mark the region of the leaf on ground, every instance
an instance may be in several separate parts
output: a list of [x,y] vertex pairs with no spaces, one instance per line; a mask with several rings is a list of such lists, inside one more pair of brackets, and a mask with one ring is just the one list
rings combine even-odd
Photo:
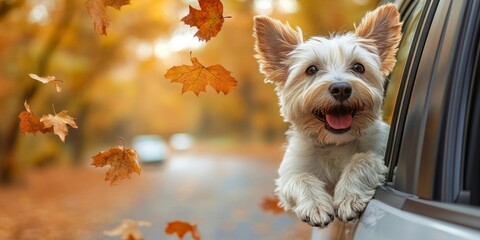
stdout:
[[122,146],[117,146],[110,149],[106,151],[102,151],[96,155],[92,157],[93,162],[91,163],[96,167],[102,167],[106,165],[111,165],[110,169],[106,173],[105,181],[110,181],[112,185],[125,178],[129,178],[130,180],[130,176],[134,171],[140,175],[141,171],[141,168],[138,162],[139,155],[135,150],[126,148]]
[[151,226],[151,223],[146,221],[138,221],[127,219],[122,220],[122,224],[114,229],[106,231],[103,231],[104,234],[108,236],[122,236],[122,240],[143,240],[143,237],[138,227],[142,227],[147,226],[147,227]]
[[200,10],[196,9],[189,5],[189,14],[181,19],[184,23],[189,25],[193,27],[199,28],[195,35],[197,37],[201,40],[207,41],[216,36],[221,29],[224,21],[223,12],[223,6],[220,0],[199,0]]
[[45,128],[45,124],[39,120],[34,113],[30,110],[30,106],[28,104],[25,100],[24,104],[26,111],[22,111],[19,115],[20,121],[19,125],[21,132],[25,134],[30,133],[37,134],[35,133],[39,131],[42,133],[52,132],[53,128],[51,127]]
[[110,6],[118,10],[120,10],[122,6],[130,4],[130,0],[87,0],[85,4],[87,10],[93,21],[94,27],[96,31],[102,35],[107,35],[106,30],[109,24],[109,18],[106,12],[106,6]]
[[165,232],[167,234],[177,234],[177,235],[181,240],[189,231],[192,235],[192,239],[195,240],[201,240],[201,237],[196,224],[191,224],[187,222],[179,221],[168,222]]
[[209,85],[215,89],[218,93],[222,91],[225,95],[237,87],[237,82],[223,66],[219,64],[207,67],[203,66],[197,59],[196,57],[191,57],[191,61],[193,65],[189,66],[190,65],[175,66],[169,69],[165,75],[166,78],[171,79],[171,82],[183,83],[182,94],[188,91],[192,91],[198,96],[201,91],[206,92],[206,85]]
[[67,111],[64,110],[59,113],[54,115],[48,114],[41,117],[40,121],[45,124],[45,128],[48,128],[53,127],[53,133],[59,136],[59,138],[63,141],[61,142],[65,142],[65,138],[68,133],[68,129],[67,125],[69,125],[73,128],[78,128],[74,120],[71,116],[69,116]]
[[64,81],[60,80],[57,80],[55,76],[51,76],[41,77],[35,74],[31,73],[28,75],[33,79],[37,80],[45,84],[50,83],[51,83],[55,84],[57,93],[58,92],[61,92],[61,88],[59,84],[59,83]]
[[274,196],[273,197],[269,196],[266,197],[265,196],[260,206],[265,212],[271,212],[274,214],[280,214],[285,212],[284,209],[279,206],[279,201],[278,197]]

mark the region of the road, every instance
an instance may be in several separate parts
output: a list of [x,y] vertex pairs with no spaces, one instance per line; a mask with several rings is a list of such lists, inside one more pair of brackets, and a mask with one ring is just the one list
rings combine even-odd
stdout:
[[[148,177],[151,185],[140,201],[130,208],[121,213],[118,222],[113,222],[103,229],[112,229],[120,224],[120,219],[128,219],[148,221],[152,223],[152,227],[142,227],[141,231],[146,240],[161,239],[177,239],[177,236],[167,235],[163,232],[168,221],[180,220],[197,224],[202,238],[208,240],[248,239],[253,240],[257,239],[266,240],[271,239],[279,240],[310,239],[311,228],[292,215],[286,214],[275,215],[259,208],[264,197],[273,195],[274,183],[278,162],[254,157],[219,154],[196,154],[183,154],[175,155],[162,164],[143,167],[142,177]],[[110,240],[115,238],[99,235],[100,239]],[[191,239],[189,234],[183,239]]]

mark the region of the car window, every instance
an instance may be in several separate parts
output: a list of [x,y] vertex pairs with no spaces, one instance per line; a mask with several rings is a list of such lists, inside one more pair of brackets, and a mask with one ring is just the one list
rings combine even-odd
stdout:
[[[467,145],[465,161],[463,168],[464,173],[463,186],[463,190],[467,193],[465,197],[465,203],[473,205],[480,206],[480,156],[480,96],[478,93],[480,90],[480,83],[478,80],[480,76],[480,65],[479,57],[480,53],[477,52],[476,67],[473,84],[470,93],[472,97],[469,106],[469,111],[470,115],[468,119],[467,141]],[[458,202],[462,202],[461,197]]]
[[414,41],[414,37],[417,29],[422,12],[425,6],[425,1],[414,4],[410,4],[406,7],[405,12],[402,16],[403,26],[403,34],[397,54],[397,62],[392,72],[389,77],[387,84],[385,97],[383,118],[387,123],[391,124],[395,105],[397,100],[402,79],[406,64]]
[[397,54],[397,62],[387,81],[385,99],[383,113],[383,120],[391,125],[389,140],[386,151],[385,164],[389,166],[389,172],[387,176],[387,182],[393,182],[393,172],[397,162],[403,128],[403,124],[405,116],[405,110],[402,114],[400,110],[402,104],[408,104],[408,92],[411,91],[413,83],[412,77],[415,73],[416,69],[412,69],[412,67],[418,66],[419,57],[425,40],[424,28],[428,28],[429,24],[424,23],[429,21],[426,16],[428,11],[427,7],[431,8],[432,3],[424,0],[406,1],[400,5],[400,9],[403,25],[402,30],[403,34]]

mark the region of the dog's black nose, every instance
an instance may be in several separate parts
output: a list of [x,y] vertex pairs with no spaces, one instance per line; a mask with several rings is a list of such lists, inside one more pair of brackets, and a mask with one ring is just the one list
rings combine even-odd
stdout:
[[329,91],[334,98],[340,101],[343,101],[347,99],[351,96],[352,90],[352,86],[347,82],[335,82],[337,83],[333,83],[329,88]]

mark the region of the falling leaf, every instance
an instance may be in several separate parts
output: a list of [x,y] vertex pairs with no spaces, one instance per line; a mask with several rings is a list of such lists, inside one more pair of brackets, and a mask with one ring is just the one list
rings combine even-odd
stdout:
[[103,231],[104,234],[108,236],[122,236],[122,240],[143,240],[143,237],[138,227],[142,227],[147,226],[147,227],[151,226],[151,223],[146,221],[137,221],[128,219],[124,219],[121,225],[117,227],[114,229],[106,231]]
[[95,30],[99,33],[103,35],[107,35],[106,30],[109,24],[109,18],[106,12],[106,6],[110,6],[118,10],[120,10],[122,6],[130,4],[130,0],[87,0],[85,4],[87,10],[93,21]]
[[45,124],[45,128],[48,128],[53,127],[53,130],[54,134],[58,135],[63,142],[65,142],[65,136],[68,135],[68,129],[67,125],[69,125],[73,128],[78,128],[73,118],[69,116],[67,111],[64,110],[57,114],[53,115],[49,114],[41,117],[40,121]]
[[181,19],[184,23],[196,28],[197,26],[198,30],[195,35],[197,37],[201,40],[207,41],[216,36],[221,29],[224,21],[223,12],[223,6],[220,0],[199,0],[200,10],[196,9],[189,5],[189,14]]
[[110,169],[106,173],[105,181],[110,181],[112,185],[123,179],[127,177],[130,178],[131,173],[135,172],[139,174],[141,173],[141,168],[138,162],[138,154],[135,150],[126,148],[122,146],[118,146],[110,149],[106,151],[102,151],[98,154],[92,157],[92,165],[98,167],[102,167],[106,165],[111,165]]
[[280,207],[279,206],[279,201],[278,197],[274,196],[273,197],[267,196],[268,197],[264,197],[262,204],[261,202],[261,207],[264,211],[268,212],[269,211],[273,213],[273,214],[277,214],[284,213],[284,209]]
[[50,83],[51,83],[55,84],[57,93],[58,92],[61,92],[61,87],[59,86],[59,82],[64,82],[61,80],[57,80],[55,76],[51,76],[41,77],[35,74],[31,73],[28,75],[33,79],[37,80],[45,84]]
[[177,234],[177,235],[181,240],[189,231],[192,235],[192,239],[195,240],[201,240],[201,237],[196,224],[191,224],[187,222],[179,221],[168,222],[166,229],[165,228],[165,233],[170,234]]
[[209,67],[205,67],[198,61],[196,57],[191,57],[192,66],[185,65],[179,66],[175,66],[169,69],[165,75],[166,78],[171,79],[171,82],[183,83],[182,93],[188,91],[192,91],[198,96],[201,91],[205,92],[207,84],[213,87],[218,93],[221,92],[227,94],[237,86],[237,82],[224,67],[218,64]]
[[20,121],[19,127],[20,127],[21,132],[25,134],[30,133],[36,134],[36,132],[40,131],[41,133],[45,133],[50,132],[54,129],[51,127],[45,128],[45,124],[38,119],[35,115],[30,109],[30,107],[27,102],[25,100],[24,104],[26,111],[22,111],[19,115]]

